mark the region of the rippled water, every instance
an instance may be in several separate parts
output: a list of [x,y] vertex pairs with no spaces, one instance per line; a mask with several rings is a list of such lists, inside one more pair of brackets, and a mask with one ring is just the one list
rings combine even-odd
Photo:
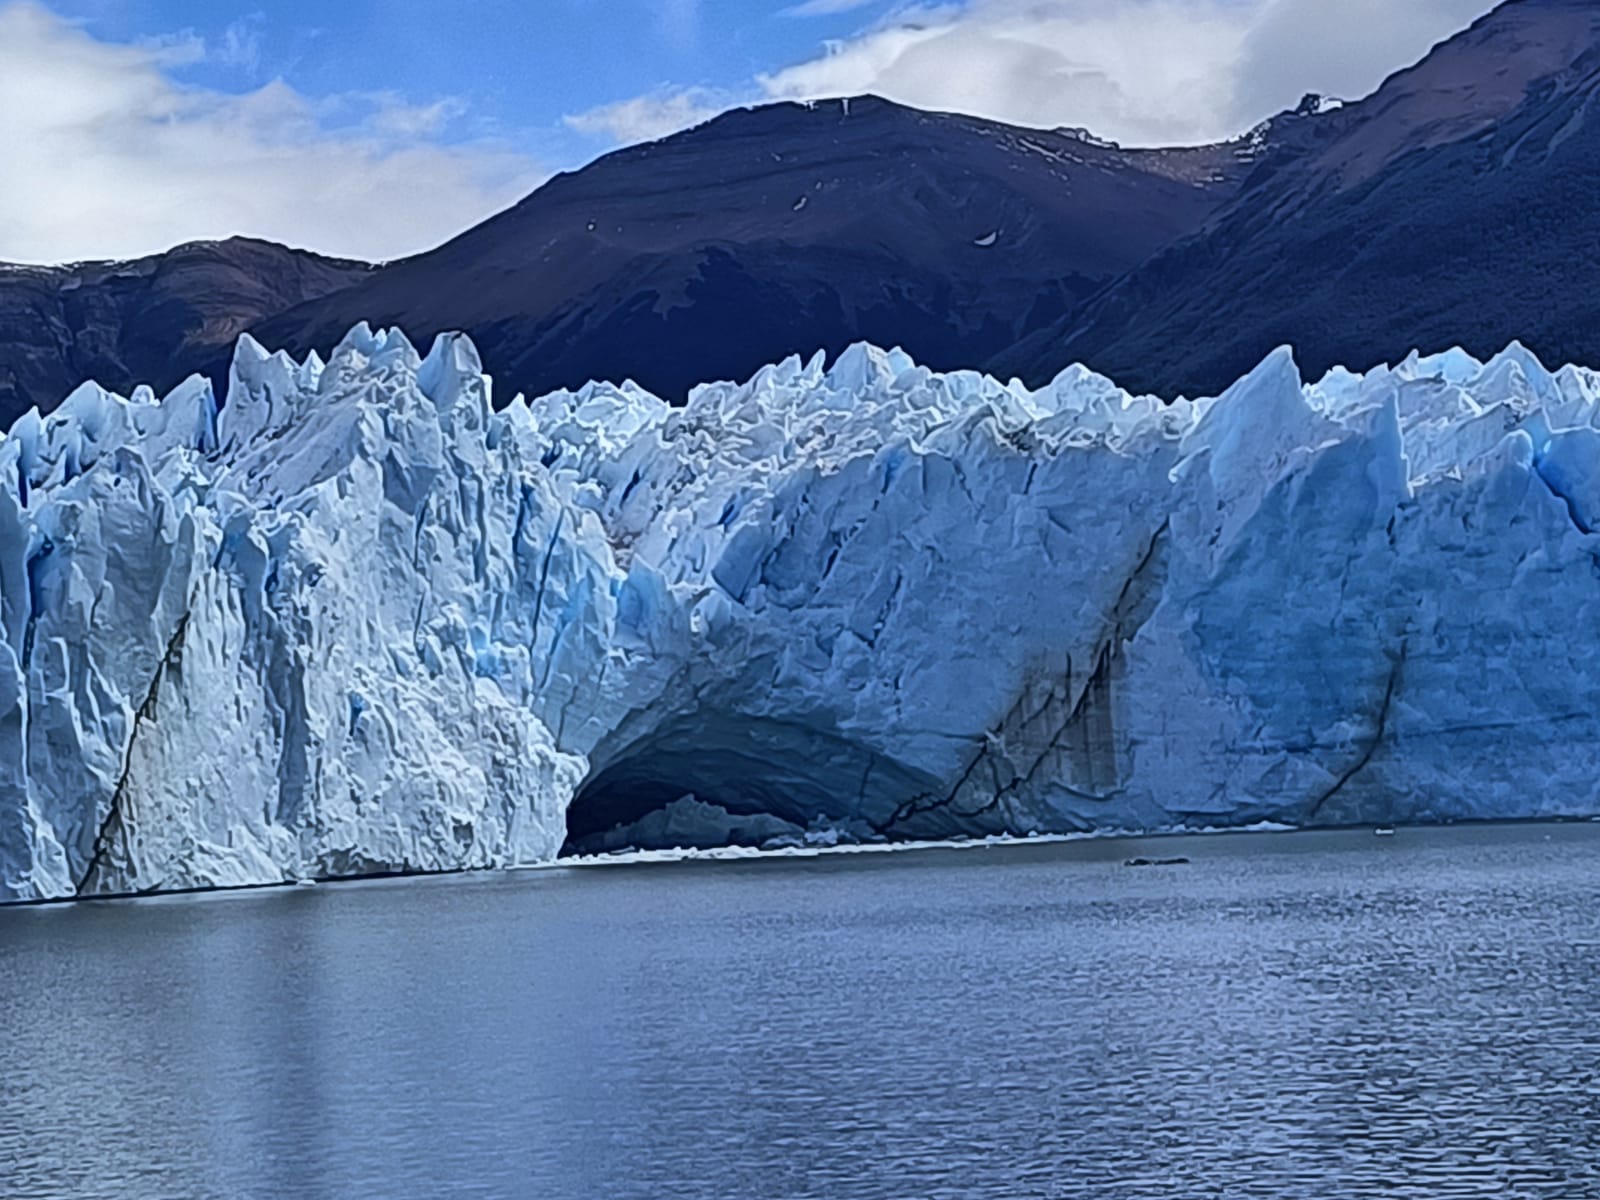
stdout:
[[[1368,835],[1253,836],[792,861],[597,868],[0,912],[0,1197],[30,1198],[476,1197],[981,1198],[1600,1196],[1600,827],[1523,827]],[[1189,866],[1130,870],[1120,860],[1134,853],[1187,854]]]

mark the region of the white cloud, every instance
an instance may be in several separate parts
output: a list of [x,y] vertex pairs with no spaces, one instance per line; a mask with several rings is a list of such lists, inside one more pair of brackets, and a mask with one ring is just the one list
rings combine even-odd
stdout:
[[367,108],[366,123],[372,131],[397,139],[421,139],[440,135],[452,121],[467,114],[469,105],[458,97],[448,97],[427,105],[411,105],[394,92],[354,93],[340,99],[341,106],[351,104]]
[[[336,254],[383,260],[430,247],[523,196],[543,175],[527,157],[483,144],[449,146],[435,137],[459,108],[458,100],[414,107],[389,94],[311,100],[278,81],[238,96],[178,84],[170,72],[207,52],[192,36],[122,46],[99,41],[30,0],[0,1],[0,158],[6,181],[0,189],[0,260],[43,262],[136,256],[193,239],[249,234]],[[210,51],[247,69],[253,56],[247,38]]]
[[1215,115],[1229,104],[1232,79],[1218,67],[1238,57],[1245,29],[1236,7],[1207,0],[1058,0],[1052,4],[1016,0],[983,0],[960,8],[904,10],[890,22],[857,38],[834,44],[827,55],[760,79],[769,97],[803,99],[871,92],[920,107],[961,111],[1023,125],[1084,125],[1104,135],[1132,141],[1176,142],[1202,139],[1211,133]]
[[684,89],[665,89],[564,117],[564,123],[576,132],[624,144],[652,141],[694,126],[712,118],[732,105],[731,98],[711,89],[688,88]]
[[1452,35],[1494,7],[1499,0],[1409,0],[1399,5],[1392,0],[1279,0],[1265,6],[1249,30],[1239,70],[1237,108],[1244,113],[1270,113],[1283,108],[1285,95],[1316,91],[1353,99],[1368,94],[1389,74],[1422,58],[1434,44]]
[[1200,142],[1232,136],[1313,91],[1353,98],[1370,92],[1383,78],[1494,6],[1495,0],[1343,0],[1336,5],[1324,0],[968,0],[958,4],[906,6],[860,36],[831,44],[821,57],[759,78],[759,85],[769,98],[807,99],[874,92],[917,107],[954,110],[1024,125],[1075,125],[1133,144]]
[[809,17],[833,15],[855,11],[877,2],[877,0],[804,0],[781,11],[781,15],[796,17]]
[[[1388,73],[1405,67],[1494,6],[1497,0],[1247,0],[910,0],[856,36],[828,43],[822,55],[757,78],[741,90],[664,89],[565,118],[569,128],[621,144],[658,138],[702,122],[736,104],[876,94],[910,105],[1041,127],[1079,126],[1132,145],[1197,143],[1232,137],[1315,92],[1352,99],[1371,93]],[[861,8],[872,0],[800,0],[779,15],[815,16]]]
[[238,69],[252,77],[261,69],[262,53],[260,30],[262,15],[256,14],[251,17],[238,19],[227,26],[215,47],[211,48],[209,56],[221,64]]

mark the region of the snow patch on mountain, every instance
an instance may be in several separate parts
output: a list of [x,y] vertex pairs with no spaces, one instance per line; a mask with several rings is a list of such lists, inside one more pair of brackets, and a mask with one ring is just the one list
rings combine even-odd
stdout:
[[296,362],[241,339],[224,407],[203,381],[124,399],[87,384],[47,419],[30,412],[0,440],[0,898],[13,900],[544,862],[568,850],[815,843],[1082,831],[1580,815],[1600,810],[1600,537],[1600,375],[1573,366],[1551,373],[1519,346],[1484,364],[1459,351],[1306,384],[1283,350],[1219,398],[1162,404],[1075,367],[1038,392],[971,373],[937,374],[871,347],[768,367],[747,383],[704,386],[679,410],[632,386],[593,385],[495,409],[475,350],[463,336],[441,337],[424,359],[401,334],[357,327],[328,361]]

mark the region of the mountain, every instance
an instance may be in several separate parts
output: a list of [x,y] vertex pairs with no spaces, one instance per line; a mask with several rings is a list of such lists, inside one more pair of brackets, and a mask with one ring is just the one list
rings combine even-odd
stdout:
[[1213,403],[1136,397],[1081,368],[1032,393],[971,372],[938,376],[901,354],[854,347],[830,367],[789,359],[742,383],[707,386],[679,410],[635,387],[596,385],[491,409],[479,358],[465,337],[441,336],[425,360],[398,334],[357,329],[323,367],[241,343],[225,408],[200,380],[155,403],[84,387],[48,422],[25,419],[0,445],[0,901],[539,863],[562,853],[1285,824],[1309,826],[1600,815],[1600,604],[1593,532],[1600,524],[1600,372],[1544,369],[1519,346],[1482,365],[1460,351],[1309,386],[1280,351]]
[[1038,385],[1076,360],[1150,393],[1214,394],[1279,344],[1294,344],[1306,369],[1400,361],[1410,350],[1459,343],[1482,356],[1518,338],[1548,360],[1600,361],[1600,295],[1586,266],[1600,257],[1600,210],[1590,184],[1600,152],[1600,5],[1574,0],[1511,0],[1359,102],[1335,107],[1313,98],[1233,142],[1187,149],[1125,150],[1075,130],[1030,130],[868,98],[737,110],[663,141],[624,149],[549,182],[520,203],[431,252],[380,267],[333,261],[255,241],[197,244],[137,262],[52,269],[0,267],[0,423],[33,403],[47,411],[85,377],[122,391],[141,381],[165,389],[195,370],[224,381],[232,337],[245,330],[296,353],[328,352],[357,321],[403,327],[424,338],[459,328],[472,334],[506,398],[628,377],[676,403],[701,381],[746,378],[764,363],[862,341],[900,346],[937,370],[977,366]]
[[1175,239],[1193,231],[1236,187],[1248,170],[1252,150],[1243,143],[1184,150],[1123,150],[1075,132],[1025,130],[966,117],[923,112],[870,97],[811,105],[785,103],[732,112],[661,142],[624,149],[547,183],[525,201],[433,252],[388,267],[344,292],[317,300],[262,325],[257,334],[267,344],[327,352],[358,319],[401,326],[424,338],[453,328],[468,331],[503,384],[532,395],[597,379],[629,379],[679,401],[695,383],[744,378],[767,361],[864,340],[900,345],[937,367],[971,366],[1075,308],[1083,299]]
[[989,361],[991,369],[1039,383],[1072,361],[1084,361],[1138,390],[1212,395],[1278,344],[1294,344],[1303,367],[1315,373],[1341,362],[1358,368],[1459,342],[1480,355],[1519,338],[1549,361],[1600,361],[1600,294],[1591,265],[1600,260],[1600,207],[1592,186],[1600,160],[1600,6],[1581,0],[1511,0],[1361,101],[1301,123],[1293,136],[1276,139],[1243,186],[1196,234],[1164,249],[1084,306]]
[[237,238],[226,241],[194,243],[139,260],[42,267],[0,264],[0,426],[6,427],[30,406],[49,411],[86,378],[125,393],[144,383],[163,393],[229,350],[239,334],[274,313],[349,286],[373,270],[367,265],[328,258],[253,239]]

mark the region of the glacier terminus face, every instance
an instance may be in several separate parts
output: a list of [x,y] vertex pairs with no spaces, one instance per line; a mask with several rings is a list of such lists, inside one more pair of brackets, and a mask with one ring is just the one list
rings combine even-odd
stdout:
[[196,378],[161,400],[83,386],[48,418],[30,412],[0,440],[0,899],[21,900],[538,863],[573,850],[916,839],[1003,834],[1594,815],[1600,806],[1600,374],[1570,366],[1552,374],[1518,346],[1483,364],[1458,351],[1307,384],[1282,350],[1219,398],[1162,403],[1075,367],[1038,392],[973,374],[939,375],[871,347],[768,367],[747,383],[703,386],[678,410],[628,384],[515,400],[498,413],[471,342],[445,335],[424,359],[400,333],[357,327],[329,359],[299,363],[242,339],[224,405]]

